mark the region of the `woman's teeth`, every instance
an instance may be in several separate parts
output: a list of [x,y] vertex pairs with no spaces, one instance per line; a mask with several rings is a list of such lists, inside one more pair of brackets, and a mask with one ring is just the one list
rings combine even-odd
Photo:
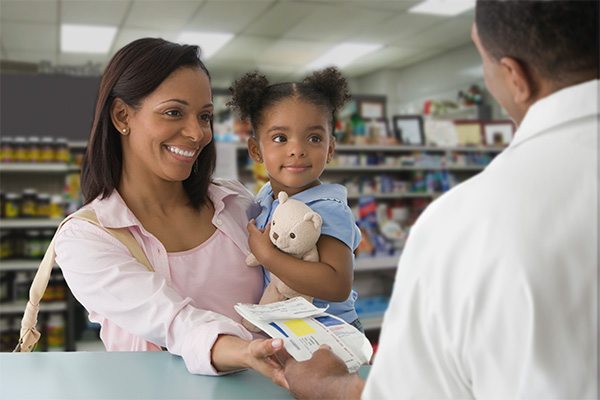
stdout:
[[191,158],[192,157],[195,155],[195,151],[189,151],[183,150],[173,146],[167,146],[167,149],[171,152],[178,155]]

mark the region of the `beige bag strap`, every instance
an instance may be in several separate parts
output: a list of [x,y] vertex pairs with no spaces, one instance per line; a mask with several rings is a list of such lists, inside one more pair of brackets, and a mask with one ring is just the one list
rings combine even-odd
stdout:
[[[20,338],[14,352],[29,352],[33,350],[41,335],[36,327],[40,301],[47,287],[52,269],[55,263],[54,243],[56,236],[56,232],[39,266],[31,286],[28,300],[21,324]],[[63,224],[74,218],[87,221],[103,229],[124,244],[137,261],[144,265],[150,272],[154,271],[142,248],[132,235],[126,228],[116,229],[103,227],[98,221],[94,211],[90,209],[81,209],[67,217],[60,223],[56,231],[58,233]]]

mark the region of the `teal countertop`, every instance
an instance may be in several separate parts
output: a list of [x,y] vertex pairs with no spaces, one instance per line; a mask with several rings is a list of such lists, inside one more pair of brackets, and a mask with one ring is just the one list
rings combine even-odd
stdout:
[[[285,390],[252,370],[247,370],[224,376],[209,376],[193,375],[188,372],[181,358],[165,352],[59,352],[35,353],[0,353],[0,399],[145,399],[292,399],[291,395]],[[360,372],[363,377],[367,375],[369,367],[363,367]]]

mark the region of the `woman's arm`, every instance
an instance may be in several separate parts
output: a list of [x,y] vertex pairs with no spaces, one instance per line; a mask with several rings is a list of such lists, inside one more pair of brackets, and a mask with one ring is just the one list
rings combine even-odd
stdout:
[[328,301],[340,302],[347,299],[352,288],[353,270],[353,257],[351,249],[340,241],[330,236],[322,235],[317,243],[319,254],[319,262],[305,261],[282,252],[273,245],[269,238],[270,223],[262,233],[251,221],[248,225],[250,249],[260,263],[292,289],[300,293]]
[[[182,356],[190,373],[214,375],[218,373],[211,363],[211,351],[219,335],[231,335],[250,340],[252,336],[239,324],[220,314],[195,308],[191,303],[191,299],[183,297],[173,289],[159,272],[148,272],[143,265],[139,264],[122,243],[96,226],[83,221],[73,220],[66,223],[60,231],[56,239],[57,262],[60,266],[66,281],[77,300],[89,311],[108,320],[129,334],[137,336],[157,345],[166,347],[171,353]],[[118,337],[110,339],[123,341],[129,338]],[[152,263],[158,258],[149,256]],[[155,269],[161,266],[156,262]]]

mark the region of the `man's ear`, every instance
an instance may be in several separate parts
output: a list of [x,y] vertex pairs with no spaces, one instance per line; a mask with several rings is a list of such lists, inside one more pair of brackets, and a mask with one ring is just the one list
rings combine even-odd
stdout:
[[250,137],[248,140],[247,144],[248,148],[248,152],[251,158],[254,162],[261,163],[263,162],[262,156],[258,142],[255,137]]
[[128,107],[126,103],[122,100],[120,98],[116,98],[112,103],[110,113],[112,122],[114,126],[121,134],[125,135],[129,134],[130,129],[128,121]]
[[511,94],[515,104],[523,105],[524,104],[528,105],[535,96],[535,83],[527,72],[522,63],[515,59],[510,57],[504,57],[499,61],[506,86]]

